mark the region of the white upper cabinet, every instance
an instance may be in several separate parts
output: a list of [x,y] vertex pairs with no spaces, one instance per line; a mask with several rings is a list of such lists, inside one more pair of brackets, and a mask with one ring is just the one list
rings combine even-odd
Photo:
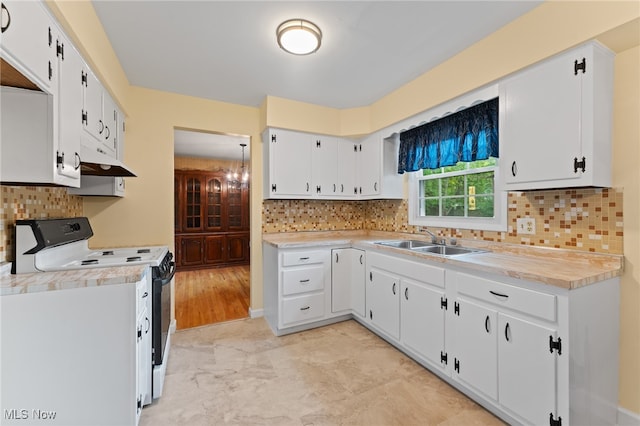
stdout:
[[95,75],[85,63],[81,73],[81,83],[83,91],[82,122],[86,134],[83,138],[83,142],[86,146],[97,149],[101,152],[113,158],[117,158],[115,139],[117,134],[115,113],[117,115],[115,104]]
[[16,69],[44,89],[54,88],[56,49],[60,44],[56,45],[56,29],[50,17],[41,3],[29,1],[2,1],[1,19],[2,23],[2,41],[0,49],[3,58],[7,58]]
[[311,137],[307,134],[277,129],[266,130],[263,142],[264,152],[264,198],[311,198],[311,172],[312,168],[311,159]]
[[613,53],[599,44],[592,42],[558,55],[525,69],[499,83],[500,113],[500,133],[501,147],[500,158],[506,190],[520,190],[550,188],[590,186],[607,187],[611,186],[611,140],[613,69]]
[[345,139],[327,136],[321,136],[279,129],[267,129],[264,134],[264,199],[335,199],[402,198],[402,175],[397,175],[397,158],[399,143],[396,138],[381,139],[377,133],[356,143]]

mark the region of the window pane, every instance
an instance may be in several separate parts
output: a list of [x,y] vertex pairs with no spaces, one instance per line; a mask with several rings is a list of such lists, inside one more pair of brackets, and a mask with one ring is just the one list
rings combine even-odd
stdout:
[[463,162],[458,162],[457,164],[452,166],[448,166],[443,168],[444,172],[449,172],[466,170],[467,168],[467,163]]
[[423,169],[423,176],[428,176],[442,173],[442,169],[440,168],[436,168],[438,169]]
[[442,216],[464,216],[464,197],[457,197],[453,198],[446,198],[442,200],[443,205],[443,209]]
[[480,194],[494,194],[494,181],[493,177],[495,172],[490,172],[472,174],[467,176],[468,193],[469,195]]
[[494,217],[494,198],[491,194],[491,196],[481,196],[475,197],[475,210],[471,210],[471,201],[470,204],[468,215],[470,217]]
[[439,179],[431,179],[427,180],[421,181],[422,188],[421,192],[423,196],[428,197],[439,196]]
[[489,158],[485,160],[479,160],[471,162],[468,163],[470,169],[477,168],[486,167],[497,166],[497,159],[492,157]]
[[462,174],[461,176],[455,176],[448,178],[442,178],[442,196],[459,195],[464,195],[464,182],[465,178]]
[[439,200],[437,199],[424,199],[422,205],[423,209],[421,213],[424,216],[439,216]]

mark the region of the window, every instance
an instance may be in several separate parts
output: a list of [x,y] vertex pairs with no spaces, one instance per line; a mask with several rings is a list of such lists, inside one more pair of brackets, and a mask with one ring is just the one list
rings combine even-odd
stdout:
[[461,228],[466,229],[499,230],[505,230],[506,207],[505,192],[497,190],[498,159],[491,157],[485,160],[479,160],[471,162],[459,162],[452,166],[441,167],[436,169],[427,169],[414,172],[410,178],[410,192],[409,203],[410,213],[409,222],[413,225]]

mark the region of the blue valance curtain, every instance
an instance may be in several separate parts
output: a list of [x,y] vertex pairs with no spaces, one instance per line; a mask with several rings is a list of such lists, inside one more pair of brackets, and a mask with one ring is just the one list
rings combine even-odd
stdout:
[[400,133],[400,145],[399,152],[398,173],[411,172],[423,169],[432,169],[454,165],[459,162],[469,162],[498,156],[499,145],[498,140],[498,97],[425,124]]

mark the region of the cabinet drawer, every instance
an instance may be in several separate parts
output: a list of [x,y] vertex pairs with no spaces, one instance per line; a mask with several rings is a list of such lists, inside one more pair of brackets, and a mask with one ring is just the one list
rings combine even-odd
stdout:
[[322,290],[324,286],[324,266],[321,264],[307,267],[295,268],[287,269],[282,272],[283,295],[289,295],[317,290]]
[[289,298],[283,300],[282,318],[283,324],[306,322],[324,317],[324,292],[315,294],[300,296]]
[[550,321],[556,321],[556,296],[489,280],[462,273],[457,273],[457,292],[481,300],[500,306],[518,311]]
[[282,254],[282,266],[290,266],[310,264],[327,262],[329,259],[329,251],[299,251],[297,252],[286,252]]

